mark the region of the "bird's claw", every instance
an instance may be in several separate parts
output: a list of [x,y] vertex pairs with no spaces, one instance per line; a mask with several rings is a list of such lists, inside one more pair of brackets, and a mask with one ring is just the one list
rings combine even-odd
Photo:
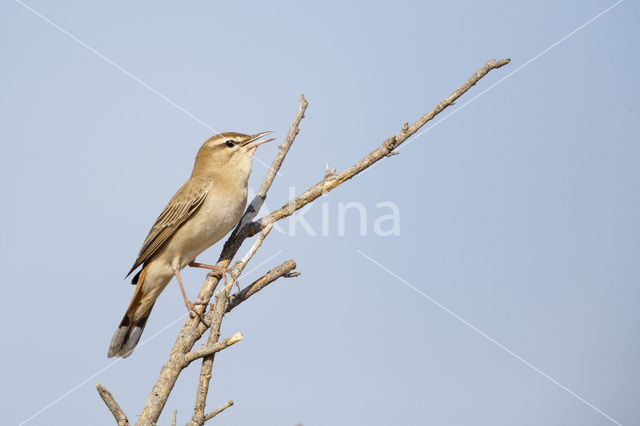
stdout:
[[190,319],[194,319],[197,315],[204,324],[204,319],[202,315],[197,311],[195,310],[195,306],[201,305],[205,305],[206,307],[206,302],[196,300],[195,302],[191,302],[187,300],[185,304],[189,313]]

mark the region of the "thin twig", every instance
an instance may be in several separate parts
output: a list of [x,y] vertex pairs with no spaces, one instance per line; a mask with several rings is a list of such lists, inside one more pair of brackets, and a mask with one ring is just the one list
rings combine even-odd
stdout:
[[235,403],[231,400],[228,401],[228,402],[222,405],[213,411],[207,414],[204,418],[205,422],[212,419],[214,417],[219,414],[226,409],[232,406]]
[[510,59],[497,60],[491,59],[462,85],[441,102],[411,125],[405,123],[398,135],[393,135],[385,140],[380,146],[344,171],[339,173],[331,173],[319,182],[308,189],[299,196],[290,201],[279,209],[245,226],[243,230],[246,238],[254,235],[269,225],[290,215],[297,210],[361,172],[380,160],[392,155],[392,151],[414,134],[423,126],[446,108],[454,104],[456,100],[472,87],[491,70],[499,68],[509,63]]
[[177,410],[174,410],[173,413],[172,422],[172,426],[176,426],[177,422]]
[[103,386],[97,382],[96,387],[99,394],[105,403],[107,407],[111,412],[117,422],[118,426],[129,426],[129,422],[125,414],[119,405],[115,400],[112,394]]
[[292,273],[291,271],[296,268],[296,262],[292,259],[291,259],[276,267],[271,270],[266,274],[246,287],[238,293],[231,296],[227,308],[227,312],[229,312],[234,308],[265,287],[281,277],[289,277],[298,276],[300,273]]
[[254,256],[258,249],[262,244],[264,240],[271,230],[273,225],[272,223],[264,228],[250,249],[246,254],[241,261],[239,261],[235,268],[234,273],[236,277],[240,275],[244,268],[252,257]]
[[250,204],[246,214],[243,217],[239,224],[239,228],[243,227],[246,223],[250,223],[258,213],[266,198],[268,191],[273,183],[274,179],[284,160],[295,138],[300,131],[299,126],[308,105],[308,101],[301,94],[299,107],[295,117],[284,140],[278,147],[278,152],[263,182],[256,195]]
[[210,344],[199,349],[194,350],[184,355],[184,360],[187,364],[197,359],[207,356],[211,355],[224,349],[242,340],[243,336],[241,333],[237,332],[231,336],[221,341]]

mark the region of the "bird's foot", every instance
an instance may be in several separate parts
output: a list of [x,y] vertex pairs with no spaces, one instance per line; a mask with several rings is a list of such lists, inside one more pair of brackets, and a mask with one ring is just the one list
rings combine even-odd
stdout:
[[198,316],[200,320],[204,323],[205,322],[203,317],[202,314],[197,311],[196,312],[195,306],[204,305],[206,306],[206,302],[196,300],[195,302],[192,302],[187,299],[185,299],[185,305],[188,311],[190,318],[192,319]]

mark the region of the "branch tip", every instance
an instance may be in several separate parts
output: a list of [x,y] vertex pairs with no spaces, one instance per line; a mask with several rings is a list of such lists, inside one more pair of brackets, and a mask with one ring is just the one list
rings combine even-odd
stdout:
[[99,394],[111,412],[118,424],[118,426],[129,426],[129,422],[127,417],[111,393],[103,386],[97,382],[96,387]]
[[246,287],[238,293],[231,296],[226,311],[228,312],[253,295],[281,277],[287,277],[287,275],[291,273],[299,275],[301,273],[296,272],[292,272],[296,267],[296,262],[292,259],[289,260],[274,268],[258,279]]
[[200,348],[187,353],[183,355],[183,365],[186,367],[190,363],[197,359],[207,357],[216,353],[238,342],[243,339],[243,335],[238,332],[231,336],[218,342],[210,342]]
[[228,402],[222,405],[215,410],[205,416],[204,419],[205,422],[212,419],[212,418],[221,413],[221,412],[234,405],[234,404],[233,400],[229,400]]

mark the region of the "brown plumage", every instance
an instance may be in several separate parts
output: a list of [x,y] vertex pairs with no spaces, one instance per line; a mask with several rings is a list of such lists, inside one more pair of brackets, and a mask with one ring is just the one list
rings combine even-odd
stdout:
[[[108,357],[118,356],[127,357],[138,342],[153,306],[159,295],[174,275],[179,279],[179,271],[194,260],[196,256],[219,240],[231,230],[239,220],[246,204],[248,179],[255,147],[270,140],[257,140],[270,132],[251,135],[232,132],[217,134],[205,142],[198,151],[191,177],[176,193],[153,225],[128,275],[143,264],[143,269],[132,280],[136,287],[126,312],[110,343]],[[185,298],[185,302],[189,308],[191,303]]]

